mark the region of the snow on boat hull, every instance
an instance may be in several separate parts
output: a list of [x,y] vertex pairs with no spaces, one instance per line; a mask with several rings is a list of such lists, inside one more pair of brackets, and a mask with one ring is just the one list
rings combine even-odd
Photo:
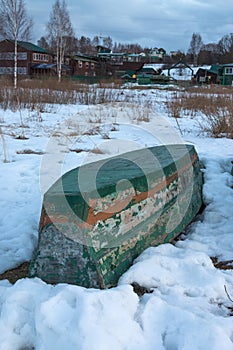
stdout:
[[44,196],[39,232],[39,241],[30,265],[29,277],[38,277],[49,283],[70,283],[85,287],[104,288],[115,286],[119,278],[131,265],[136,257],[146,248],[173,241],[194,218],[202,206],[202,174],[198,157],[194,147],[190,145],[171,145],[153,147],[130,152],[104,160],[83,165],[63,175],[47,192]]

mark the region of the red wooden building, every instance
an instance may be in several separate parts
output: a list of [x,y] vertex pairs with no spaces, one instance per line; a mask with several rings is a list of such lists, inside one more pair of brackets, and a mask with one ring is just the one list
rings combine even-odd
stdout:
[[[38,73],[38,65],[42,65],[40,70],[40,74],[44,72],[48,73],[49,67],[53,62],[53,55],[44,49],[38,46],[31,43],[22,41],[17,41],[17,71],[18,75],[25,75],[23,76],[32,75]],[[14,75],[14,47],[15,45],[13,40],[6,39],[0,42],[0,75]]]

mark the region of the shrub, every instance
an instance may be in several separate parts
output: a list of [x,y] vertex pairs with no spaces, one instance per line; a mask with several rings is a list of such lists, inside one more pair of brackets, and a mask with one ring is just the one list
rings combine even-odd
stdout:
[[38,110],[43,111],[45,105],[56,104],[74,104],[78,103],[83,104],[97,104],[118,101],[120,93],[118,92],[119,84],[111,83],[107,84],[102,82],[98,84],[91,85],[73,81],[68,79],[59,83],[57,79],[51,78],[46,79],[31,79],[19,80],[18,87],[15,91],[10,80],[6,79],[7,80],[0,79],[0,107],[5,110],[7,109],[16,110],[19,108],[27,108],[31,110]]
[[198,115],[202,115],[202,122],[200,125],[202,131],[208,132],[214,137],[228,137],[233,138],[233,93],[232,89],[219,86],[215,86],[211,87],[194,88],[184,91],[176,91],[171,98],[166,100],[167,109],[170,116],[177,118],[187,115],[193,117]]

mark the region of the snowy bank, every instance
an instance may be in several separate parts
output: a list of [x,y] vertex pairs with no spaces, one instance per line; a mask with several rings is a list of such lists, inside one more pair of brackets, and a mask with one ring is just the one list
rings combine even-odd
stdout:
[[[231,169],[231,160],[233,160],[233,140],[223,139],[212,139],[207,136],[200,136],[198,126],[193,118],[186,117],[179,120],[180,126],[183,132],[183,140],[194,144],[205,166],[204,177],[204,196],[206,207],[204,211],[188,229],[183,238],[174,245],[169,244],[149,248],[137,259],[132,267],[121,277],[118,287],[107,290],[89,289],[63,284],[51,286],[38,279],[22,279],[13,285],[6,280],[0,281],[0,350],[21,350],[25,349],[48,350],[52,349],[83,350],[173,350],[207,350],[233,350],[233,327],[229,309],[233,306],[226,293],[224,285],[231,296],[233,293],[233,270],[219,270],[214,267],[211,257],[221,260],[233,260],[233,195]],[[19,140],[11,136],[13,124],[15,135],[20,131],[18,114],[8,111],[2,112],[4,135],[9,163],[0,163],[1,183],[0,251],[1,257],[0,268],[2,272],[30,259],[37,240],[37,231],[42,199],[40,180],[42,155],[17,152],[27,149],[45,152],[52,131],[65,120],[72,119],[67,126],[70,139],[80,122],[80,111],[87,108],[83,106],[61,106],[42,114],[42,123],[28,116],[25,121],[29,127],[24,130],[29,140]],[[115,132],[108,130],[108,134],[116,139],[128,139],[127,147],[142,147],[171,139],[171,129],[161,122],[157,140],[145,136],[144,129],[120,127]],[[107,154],[89,154],[87,161],[112,154],[100,135],[84,136],[82,131],[82,138],[75,137],[70,144],[89,148],[99,144],[103,149],[108,150]],[[60,146],[64,147],[65,163],[61,171],[65,171],[81,163],[87,155],[70,151],[63,143],[64,139],[60,138]],[[151,99],[155,99],[155,108],[168,120],[163,105],[167,92],[144,91]],[[139,297],[133,290],[131,282],[136,282],[151,291]],[[115,116],[110,113],[105,124],[115,123]],[[120,152],[122,143],[114,143],[114,152]],[[153,130],[154,116],[147,125]],[[176,126],[175,120],[169,120],[175,130]],[[125,122],[125,115],[120,122]],[[119,106],[121,113],[124,108]]]

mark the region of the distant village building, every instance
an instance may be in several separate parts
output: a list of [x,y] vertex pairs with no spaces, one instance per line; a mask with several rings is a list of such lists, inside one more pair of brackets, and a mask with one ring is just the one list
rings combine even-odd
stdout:
[[229,85],[233,86],[233,63],[230,63],[222,65],[221,66],[219,69],[220,80],[223,86],[224,85]]
[[170,51],[170,57],[174,58],[180,55],[180,51]]
[[151,50],[149,55],[153,62],[154,59],[155,60],[162,60],[166,53],[166,51],[162,48],[155,48]]
[[209,84],[211,83],[216,84],[220,84],[226,86],[233,86],[233,63],[227,63],[229,64],[216,65],[212,65],[209,69],[199,68],[196,74],[196,79],[197,83],[204,84]]
[[76,55],[72,58],[71,62],[73,74],[74,76],[78,76],[87,77],[87,76],[91,77],[99,75],[100,71],[100,66],[98,60],[97,60],[85,55]]
[[98,50],[97,57],[99,61],[100,66],[101,74],[110,77],[120,77],[125,74],[130,74],[134,71],[140,69],[143,65],[145,56],[141,53],[137,54],[129,54],[124,52],[122,53],[114,53],[109,49],[105,48],[101,46],[98,46]]
[[[17,49],[18,53],[17,62],[17,73],[24,76],[33,74],[34,72],[35,65],[41,64],[45,65],[49,65],[53,62],[53,58],[51,54],[47,51],[40,47],[31,43],[22,41],[18,41]],[[14,41],[6,39],[0,42],[0,75],[14,75]]]
[[[108,48],[101,46],[97,46],[97,54],[94,56],[79,54],[72,56],[66,56],[62,65],[62,75],[78,78],[90,79],[105,77],[111,77],[116,78],[129,77],[131,79],[136,71],[136,75],[145,64],[161,63],[167,52],[162,48],[155,48],[149,51],[139,53],[113,52]],[[194,68],[188,65],[181,57],[179,59],[180,51],[170,51],[170,57],[177,57],[178,61],[170,67],[167,67],[167,72],[163,67],[163,74],[168,75],[170,79],[183,80],[189,80],[195,83],[202,84],[209,83],[227,85],[233,85],[233,63],[229,63],[220,65],[213,65],[209,68],[204,67],[200,67],[194,75]],[[55,54],[43,48],[29,42],[21,41],[17,41],[17,74],[20,76],[53,76],[57,75],[57,67]],[[5,39],[0,42],[0,76],[9,75],[14,76],[14,54],[15,49],[13,40]],[[155,74],[157,79],[160,74]],[[153,76],[152,72],[146,72]]]
[[196,83],[203,84],[215,84],[220,83],[219,76],[219,70],[220,66],[216,65],[214,65],[209,68],[200,67],[197,71],[194,78]]

